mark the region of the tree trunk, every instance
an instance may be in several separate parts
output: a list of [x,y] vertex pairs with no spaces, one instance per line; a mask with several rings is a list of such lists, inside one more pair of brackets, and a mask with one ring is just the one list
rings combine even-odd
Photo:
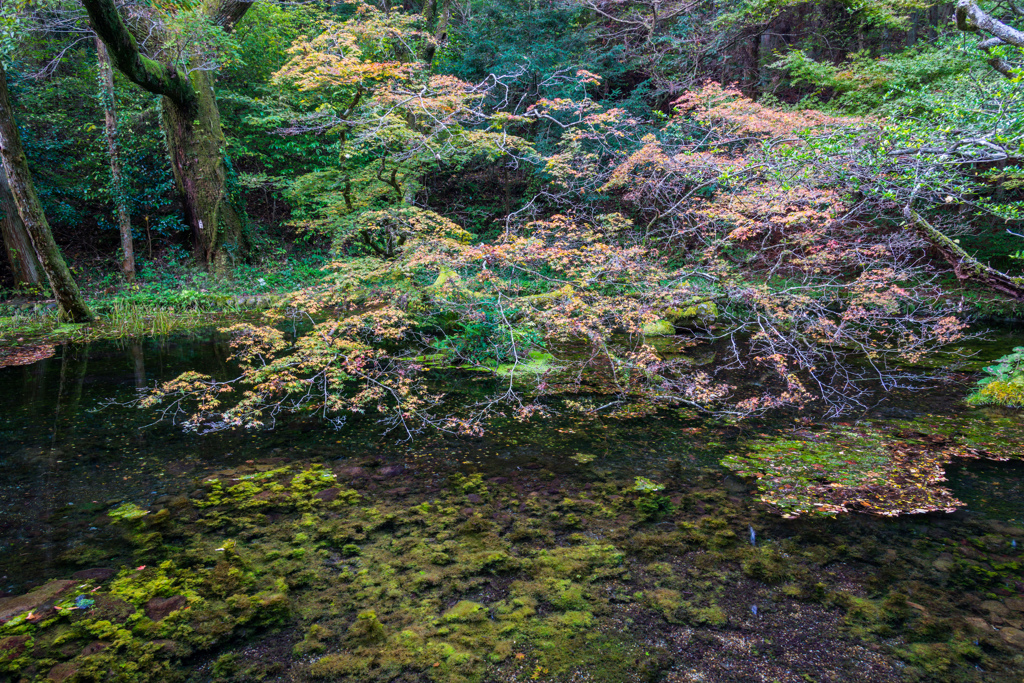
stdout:
[[121,270],[126,280],[132,282],[135,278],[135,263],[131,225],[122,176],[119,151],[118,132],[115,106],[113,73],[105,45],[100,38],[96,37],[95,42],[97,51],[101,93],[105,117],[105,127],[112,181],[112,192],[117,212],[122,252]]
[[[428,33],[432,30],[437,13],[437,8],[438,0],[425,0],[422,11],[422,15],[425,28]],[[432,62],[436,52],[437,44],[436,40],[432,36],[424,43],[419,56],[421,60],[429,66]]]
[[235,264],[248,251],[241,210],[235,204],[227,186],[228,174],[225,139],[213,90],[213,74],[198,70],[191,75],[198,97],[197,111],[193,114],[165,96],[162,101],[163,123],[170,157],[177,188],[183,199],[186,219],[191,228],[197,257],[212,270],[222,270]]
[[2,206],[0,213],[0,230],[13,274],[16,287],[23,285],[37,285],[42,283],[43,272],[16,206],[7,181],[7,175],[0,166],[0,202]]
[[5,69],[0,63],[0,157],[14,201],[36,255],[46,275],[62,314],[75,322],[85,322],[93,319],[93,315],[84,300],[56,244],[35,190],[9,100]]
[[440,12],[437,16],[437,24],[434,31],[434,40],[439,45],[447,41],[447,33],[450,20],[451,10],[451,0],[441,0]]
[[[197,70],[190,74],[175,65],[157,62],[142,55],[135,39],[124,23],[113,0],[82,0],[94,29],[108,49],[113,64],[132,81],[149,92],[162,95],[163,124],[177,188],[182,197],[187,221],[192,231],[197,258],[210,268],[217,270],[229,266],[245,254],[248,247],[244,232],[244,211],[228,185],[228,167],[225,141],[213,88],[214,74]],[[230,32],[255,0],[207,0],[202,6],[207,17],[226,32]]]

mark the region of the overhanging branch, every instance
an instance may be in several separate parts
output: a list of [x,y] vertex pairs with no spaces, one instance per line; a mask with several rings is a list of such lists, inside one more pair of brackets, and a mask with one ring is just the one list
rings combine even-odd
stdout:
[[918,235],[941,253],[944,258],[953,268],[954,272],[959,279],[976,281],[993,289],[1017,299],[1024,299],[1024,277],[1014,277],[997,270],[979,261],[971,256],[954,241],[933,226],[908,205],[904,207],[903,214],[910,228]]
[[112,0],[82,0],[95,32],[106,46],[112,61],[127,78],[149,92],[167,97],[185,109],[195,109],[198,99],[187,73],[172,66],[158,62],[141,54],[136,41],[125,25]]

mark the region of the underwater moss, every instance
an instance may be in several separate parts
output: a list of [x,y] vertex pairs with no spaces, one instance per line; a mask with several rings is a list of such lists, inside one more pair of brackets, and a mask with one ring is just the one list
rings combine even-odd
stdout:
[[[117,531],[144,558],[108,579],[68,592],[47,622],[9,622],[0,627],[0,666],[41,683],[53,667],[75,668],[84,681],[116,669],[126,683],[175,680],[184,659],[205,662],[224,682],[288,676],[293,680],[377,681],[428,680],[437,683],[594,680],[633,683],[665,679],[685,658],[711,652],[734,672],[771,664],[773,633],[750,627],[761,619],[792,620],[782,635],[790,639],[823,623],[854,643],[880,644],[882,658],[902,647],[910,657],[924,657],[933,645],[948,675],[1013,657],[1005,640],[978,632],[978,641],[995,643],[976,658],[962,647],[965,622],[949,613],[947,594],[911,584],[902,556],[879,540],[846,535],[842,545],[812,527],[773,527],[772,519],[712,488],[712,474],[689,492],[687,504],[666,506],[655,524],[632,502],[661,492],[635,489],[636,481],[605,478],[583,491],[534,473],[508,483],[471,474],[427,484],[413,475],[366,481],[355,504],[325,500],[346,488],[325,466],[277,468],[273,476],[246,479],[226,474],[204,488],[218,502],[160,521],[160,543],[146,537],[155,532],[135,521]],[[949,552],[951,566],[943,572],[921,565],[958,593],[993,594],[1024,578],[1007,540],[1016,529],[995,532],[986,526],[961,543],[947,544],[923,535],[914,543],[917,554]],[[876,593],[869,577],[884,573],[879,567],[854,580],[857,563],[886,562],[885,583],[904,588]],[[834,661],[829,663],[852,680],[860,673]],[[750,525],[758,529],[757,547],[745,538]],[[258,652],[277,652],[275,660],[252,660]],[[915,659],[908,667],[932,675]],[[714,659],[697,660],[697,666],[717,666]],[[740,641],[752,643],[743,650],[729,650]],[[852,581],[864,594],[848,592]]]

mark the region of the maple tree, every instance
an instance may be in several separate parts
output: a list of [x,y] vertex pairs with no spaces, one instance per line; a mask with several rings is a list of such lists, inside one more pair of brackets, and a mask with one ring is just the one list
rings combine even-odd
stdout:
[[[303,409],[332,414],[374,406],[391,426],[401,425],[409,435],[426,426],[477,433],[489,417],[510,412],[523,419],[552,408],[550,395],[584,395],[572,408],[638,415],[669,405],[750,414],[783,407],[817,405],[834,414],[861,404],[869,386],[910,387],[916,375],[905,367],[963,335],[963,324],[947,311],[936,310],[926,267],[907,257],[906,232],[866,239],[861,225],[846,218],[843,197],[821,186],[797,187],[780,179],[774,149],[799,146],[822,130],[861,124],[820,114],[771,112],[731,90],[712,84],[679,100],[680,117],[661,131],[645,132],[626,111],[601,107],[587,97],[542,99],[521,113],[475,109],[466,103],[487,99],[451,80],[449,90],[435,90],[425,74],[414,97],[406,74],[417,72],[396,61],[373,69],[375,87],[359,97],[363,119],[346,99],[345,150],[367,150],[377,139],[359,138],[364,126],[403,128],[402,142],[373,159],[377,179],[391,207],[378,209],[381,195],[370,192],[373,203],[359,209],[345,194],[357,181],[352,178],[321,214],[353,218],[334,224],[338,258],[326,283],[293,296],[286,308],[312,315],[353,309],[288,346],[270,330],[244,330],[236,339],[246,390],[240,404],[225,411],[208,397],[231,389],[231,384],[190,376],[186,384],[166,384],[152,398],[193,393],[201,398],[190,424],[260,425],[260,410]],[[519,215],[506,217],[498,237],[483,242],[447,217],[414,204],[399,188],[415,175],[399,176],[401,162],[424,152],[458,167],[459,146],[447,144],[457,136],[487,148],[491,138],[512,139],[504,128],[532,120],[558,128],[561,138],[546,156],[524,143],[499,147],[505,158],[534,163],[548,181]],[[439,397],[427,391],[424,375],[439,365],[483,368],[495,374],[497,388],[490,399],[438,414]],[[714,368],[701,367],[677,347],[651,341],[679,329],[704,330],[681,347],[703,340],[723,347]],[[363,82],[364,63],[334,56],[328,77],[311,76],[316,87],[346,87]],[[763,372],[762,390],[736,390],[728,371]],[[379,111],[412,103],[432,124],[424,127],[397,113],[391,121]],[[305,45],[298,53],[305,64],[311,59]]]

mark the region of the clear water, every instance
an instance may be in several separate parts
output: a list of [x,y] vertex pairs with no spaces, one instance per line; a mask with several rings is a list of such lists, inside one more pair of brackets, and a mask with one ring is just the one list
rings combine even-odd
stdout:
[[[19,583],[54,568],[61,555],[87,544],[92,516],[116,503],[127,500],[145,507],[165,495],[186,492],[206,475],[263,458],[339,460],[372,453],[419,468],[432,477],[453,469],[499,475],[504,470],[543,467],[569,478],[607,474],[679,476],[687,471],[718,467],[719,458],[742,436],[766,428],[766,424],[716,425],[666,415],[638,420],[604,420],[576,423],[568,419],[551,419],[524,425],[511,421],[493,427],[484,438],[470,440],[428,437],[412,443],[399,443],[370,420],[356,421],[338,432],[316,421],[294,420],[264,432],[189,434],[152,412],[124,406],[141,389],[190,369],[226,378],[231,372],[226,341],[213,330],[201,335],[60,346],[55,356],[27,366],[0,368],[0,538],[0,572],[5,590],[17,590]],[[1024,462],[970,463],[950,469],[950,484],[970,513],[1007,521],[1024,520]],[[964,386],[944,383],[927,392],[885,397],[868,416],[876,420],[958,410]],[[1022,340],[1015,333],[991,333],[969,365],[980,367]],[[747,496],[746,487],[724,472],[723,484]],[[579,455],[594,456],[589,462],[580,462]],[[477,390],[472,385],[460,387],[465,393]],[[986,411],[975,411],[981,421]]]
[[[708,473],[736,505],[751,506],[751,486],[719,467],[721,456],[759,432],[784,429],[793,416],[771,422],[732,425],[667,414],[639,420],[575,420],[562,417],[525,424],[511,422],[494,425],[485,437],[470,440],[430,435],[408,444],[383,435],[371,419],[355,420],[338,432],[318,422],[295,419],[271,431],[189,435],[166,421],[157,423],[152,412],[124,406],[140,389],[192,369],[226,378],[231,372],[226,341],[212,331],[206,335],[60,346],[55,356],[28,366],[0,368],[0,594],[17,594],[46,578],[67,575],[69,565],[88,566],[90,548],[113,542],[96,522],[105,510],[125,500],[147,508],[168,496],[193,491],[204,477],[256,462],[316,461],[329,463],[398,464],[420,481],[439,483],[452,471],[479,472],[488,477],[542,471],[553,473],[552,494],[561,484],[585,490],[589,482],[640,475],[668,483],[671,490],[685,491],[691,478]],[[1012,535],[1024,516],[1024,462],[971,462],[950,468],[949,485],[967,507],[951,515],[938,514],[889,519],[854,516],[835,520],[761,521],[757,539],[842,547],[848,558],[877,565],[888,551],[912,558],[919,549],[935,554],[924,545],[988,533],[981,523],[1007,523],[1002,532]],[[963,412],[960,400],[971,377],[965,374],[959,382],[943,382],[921,392],[881,397],[876,407],[861,417],[903,419],[924,413]],[[977,368],[1022,340],[1009,332],[984,345],[972,364]],[[468,393],[486,389],[478,380],[462,378],[459,390]],[[1008,561],[1024,553],[1024,533],[1017,548],[998,549]],[[967,414],[982,422],[994,413],[976,410]],[[878,581],[895,581],[901,577],[886,578],[883,561]],[[845,562],[834,572],[841,582]]]

